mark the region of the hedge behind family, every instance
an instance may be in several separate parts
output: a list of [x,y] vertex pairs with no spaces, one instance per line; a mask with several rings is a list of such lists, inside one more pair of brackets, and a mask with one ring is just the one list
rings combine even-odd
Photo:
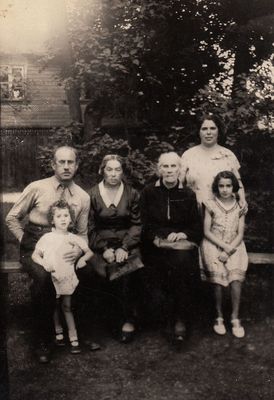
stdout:
[[[105,155],[98,172],[102,180],[87,193],[73,181],[79,162],[76,149],[65,145],[54,150],[52,161],[53,176],[33,182],[27,186],[6,217],[8,227],[20,243],[20,261],[31,278],[31,292],[37,357],[40,363],[46,363],[50,360],[53,338],[57,346],[65,346],[65,332],[67,332],[71,354],[82,352],[70,300],[76,288],[83,289],[99,286],[107,293],[119,299],[120,308],[115,314],[111,313],[111,303],[106,311],[111,322],[110,327],[121,343],[129,343],[135,338],[145,288],[161,290],[168,305],[166,324],[172,327],[171,342],[182,345],[188,336],[191,319],[191,297],[197,295],[199,277],[213,284],[216,303],[216,318],[213,323],[213,330],[221,336],[227,332],[222,309],[222,287],[231,286],[232,311],[230,321],[233,335],[240,339],[246,334],[239,318],[241,289],[248,263],[246,250],[243,240],[245,215],[247,211],[244,190],[239,173],[240,163],[231,151],[218,144],[218,137],[222,134],[221,125],[215,116],[206,116],[201,122],[199,133],[201,143],[185,152],[181,158],[174,152],[160,154],[157,167],[158,181],[144,187],[141,195],[124,180],[124,160],[117,154]],[[91,343],[92,351],[101,347],[95,343]],[[62,326],[62,313],[66,326]],[[23,223],[26,216],[28,221]]]

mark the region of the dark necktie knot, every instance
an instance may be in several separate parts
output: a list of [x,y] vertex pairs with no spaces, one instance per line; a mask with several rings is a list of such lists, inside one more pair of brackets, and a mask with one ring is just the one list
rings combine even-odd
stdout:
[[60,184],[60,200],[64,200],[65,202],[65,195],[66,187],[67,186]]

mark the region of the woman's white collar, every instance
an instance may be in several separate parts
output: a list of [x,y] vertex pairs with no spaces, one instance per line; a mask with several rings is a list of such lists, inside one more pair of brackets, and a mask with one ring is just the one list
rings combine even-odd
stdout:
[[101,181],[98,186],[99,186],[99,191],[102,198],[107,208],[108,208],[112,205],[116,205],[114,206],[117,207],[120,201],[123,194],[124,189],[124,185],[122,181],[121,183],[115,197],[111,202],[111,199],[109,197],[104,184],[104,181]]

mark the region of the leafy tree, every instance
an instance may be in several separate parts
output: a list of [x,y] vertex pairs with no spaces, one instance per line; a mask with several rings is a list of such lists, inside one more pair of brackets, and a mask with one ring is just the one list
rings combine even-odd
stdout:
[[[271,2],[264,0],[241,1],[191,0],[171,0],[167,2],[136,0],[80,0],[68,0],[67,5],[67,23],[64,28],[69,38],[63,47],[64,61],[62,78],[69,90],[70,105],[75,103],[73,120],[80,122],[79,113],[79,92],[85,93],[87,100],[84,114],[85,128],[85,140],[100,126],[104,117],[119,119],[126,130],[131,126],[158,127],[160,132],[173,125],[184,125],[185,118],[193,104],[193,99],[199,90],[217,77],[222,78],[221,87],[229,73],[233,83],[232,94],[237,90],[245,88],[239,74],[243,73],[248,74],[252,67],[270,55],[273,32],[265,26],[270,23],[273,6]],[[234,69],[230,63],[230,70],[226,67],[234,56]]]
[[85,92],[90,100],[85,108],[85,129],[86,137],[99,126],[104,116],[114,116],[123,120],[126,127],[130,124],[142,124],[162,126],[169,126],[177,119],[178,107],[187,108],[190,100],[197,90],[205,85],[212,76],[223,69],[215,47],[225,27],[218,18],[216,1],[184,1],[172,0],[166,3],[162,2],[138,0],[104,0],[100,1],[83,0],[79,3],[71,0],[68,9],[68,30],[71,47],[71,65],[62,76],[67,86],[73,85]]
[[237,89],[246,90],[241,77],[242,74],[248,74],[256,65],[260,65],[262,61],[268,59],[273,52],[274,30],[273,32],[274,22],[274,3],[268,0],[223,0],[222,7],[223,19],[226,19],[228,24],[222,45],[231,52],[235,54],[233,81],[233,86],[232,95]]
[[[247,191],[249,205],[248,244],[252,242],[253,250],[260,250],[269,248],[271,230],[269,216],[274,206],[269,183],[274,181],[274,169],[272,152],[273,142],[273,80],[271,76],[271,57],[273,37],[273,3],[266,0],[171,0],[164,2],[149,0],[69,0],[67,10],[68,22],[64,29],[68,33],[65,51],[62,79],[67,88],[72,88],[74,94],[71,98],[79,108],[79,94],[85,92],[87,99],[84,115],[84,138],[79,123],[53,132],[41,155],[43,174],[48,172],[47,155],[51,150],[53,143],[71,141],[82,151],[81,180],[89,187],[96,181],[99,162],[106,153],[115,152],[127,157],[129,178],[139,189],[155,175],[154,164],[161,152],[174,149],[180,154],[195,141],[194,126],[197,114],[210,111],[218,114],[223,118],[228,135],[226,143],[239,157],[242,167],[242,174]],[[131,128],[144,135],[134,147],[130,138],[112,138],[102,126],[102,120],[107,117],[120,119],[126,133]],[[261,241],[257,240],[258,232],[262,232]],[[263,62],[269,59],[270,63]]]

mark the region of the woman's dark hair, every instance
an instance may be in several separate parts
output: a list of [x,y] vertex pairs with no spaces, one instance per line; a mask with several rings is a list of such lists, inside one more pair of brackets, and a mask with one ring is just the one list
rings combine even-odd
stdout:
[[72,222],[73,225],[75,221],[75,216],[74,211],[72,208],[66,201],[62,200],[58,200],[50,206],[47,217],[48,217],[48,220],[51,225],[53,224],[53,220],[56,209],[68,209]]
[[104,171],[104,169],[106,166],[107,162],[111,160],[115,160],[119,162],[124,173],[125,167],[125,160],[120,156],[116,154],[109,154],[104,157],[100,165],[99,170],[99,174],[102,175],[103,175]]
[[233,189],[233,193],[237,193],[240,187],[239,188],[239,184],[238,180],[233,172],[229,171],[222,171],[216,175],[213,182],[212,187],[212,192],[217,196],[219,195],[219,191],[218,188],[219,183],[222,178],[231,180]]
[[218,129],[218,143],[220,144],[224,144],[226,139],[226,136],[224,131],[224,127],[222,122],[218,116],[211,114],[204,114],[203,116],[198,119],[199,126],[198,127],[198,137],[202,125],[206,120],[213,121],[217,127]]

